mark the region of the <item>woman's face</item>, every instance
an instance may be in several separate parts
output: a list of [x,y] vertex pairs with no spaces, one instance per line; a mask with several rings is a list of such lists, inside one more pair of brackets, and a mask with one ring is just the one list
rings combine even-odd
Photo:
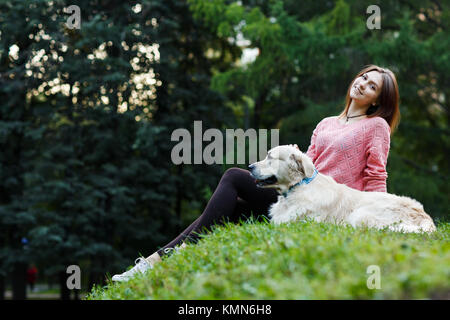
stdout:
[[372,105],[377,99],[381,91],[382,84],[383,82],[381,74],[377,71],[371,71],[361,75],[361,76],[355,79],[352,85],[350,92],[350,98],[355,100],[358,104],[365,105]]

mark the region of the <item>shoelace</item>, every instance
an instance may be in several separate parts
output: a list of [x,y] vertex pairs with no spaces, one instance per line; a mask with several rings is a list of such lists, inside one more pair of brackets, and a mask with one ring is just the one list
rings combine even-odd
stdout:
[[168,248],[164,249],[164,253],[167,254],[167,253],[175,251],[175,253],[179,251],[181,249],[177,246],[174,248]]
[[135,260],[135,264],[139,270],[141,270],[143,266],[144,265],[140,266],[138,265],[145,264],[150,265],[146,259],[142,257],[140,257]]

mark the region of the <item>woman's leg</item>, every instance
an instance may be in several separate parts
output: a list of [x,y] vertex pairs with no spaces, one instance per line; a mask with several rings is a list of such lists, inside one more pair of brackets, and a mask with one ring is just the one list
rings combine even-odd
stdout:
[[210,228],[213,224],[221,223],[225,220],[236,222],[242,217],[249,217],[251,212],[257,216],[267,214],[269,206],[277,200],[277,192],[273,189],[263,189],[256,186],[255,179],[253,179],[248,171],[238,168],[231,168],[224,173],[213,195],[201,216],[198,218],[175,239],[165,246],[146,258],[137,258],[135,267],[121,274],[113,275],[112,281],[127,281],[133,277],[137,272],[144,272],[160,261],[162,256],[172,251],[176,246],[183,245],[185,240],[197,241],[199,237],[198,234],[205,230]]
[[249,217],[251,212],[257,216],[267,214],[269,206],[273,203],[277,201],[277,193],[275,189],[269,188],[265,189],[257,187],[254,179],[247,170],[236,168],[229,168],[223,175],[215,191],[202,214],[178,236],[165,246],[156,252],[161,256],[170,252],[178,245],[185,241],[189,240],[194,242],[198,240],[198,234],[205,230],[209,230],[212,225],[221,223],[225,221],[238,222],[239,218],[246,216]]
[[[172,251],[178,245],[188,240],[194,241],[198,238],[195,232],[200,224],[201,216],[200,216],[179,235],[173,240],[165,246],[157,251],[160,256],[161,256]],[[236,206],[233,213],[229,216],[224,218],[231,222],[237,223],[241,217],[242,219],[250,217],[251,213],[251,206],[245,201],[240,198],[238,198],[236,202]]]

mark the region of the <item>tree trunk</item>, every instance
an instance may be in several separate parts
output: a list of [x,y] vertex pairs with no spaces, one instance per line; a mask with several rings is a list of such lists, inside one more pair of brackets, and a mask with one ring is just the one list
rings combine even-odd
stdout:
[[[181,208],[183,197],[183,192],[182,183],[177,181],[176,186],[177,193],[176,196],[176,206],[175,210],[177,219],[177,225],[176,225],[180,232],[182,231],[181,228],[182,228],[181,221]],[[176,170],[178,171],[177,174],[178,177],[182,177],[183,168],[182,164],[181,166],[180,164]]]
[[23,263],[16,263],[14,266],[12,276],[12,285],[13,299],[16,300],[25,300],[26,298],[26,277],[27,265]]
[[267,96],[268,92],[267,90],[263,90],[263,91],[257,98],[255,102],[254,111],[254,129],[257,130],[258,130],[260,123],[261,116],[263,105]]
[[79,291],[81,290],[75,289],[74,292],[74,300],[80,300],[79,297]]
[[0,300],[4,300],[5,298],[5,277],[0,275]]
[[70,291],[67,287],[67,276],[68,276],[65,271],[61,271],[59,274],[60,292],[60,299],[63,300],[70,300]]

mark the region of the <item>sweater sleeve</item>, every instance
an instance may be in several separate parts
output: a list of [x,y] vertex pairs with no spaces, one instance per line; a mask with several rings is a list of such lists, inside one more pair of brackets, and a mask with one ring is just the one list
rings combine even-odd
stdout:
[[387,160],[390,147],[390,127],[384,119],[374,125],[372,132],[369,132],[371,136],[367,145],[366,151],[367,163],[363,173],[364,191],[370,191],[387,192],[386,182],[388,174],[386,170]]
[[316,158],[316,140],[317,134],[319,130],[319,126],[321,122],[319,122],[313,132],[311,139],[310,145],[308,148],[306,153],[314,163]]

